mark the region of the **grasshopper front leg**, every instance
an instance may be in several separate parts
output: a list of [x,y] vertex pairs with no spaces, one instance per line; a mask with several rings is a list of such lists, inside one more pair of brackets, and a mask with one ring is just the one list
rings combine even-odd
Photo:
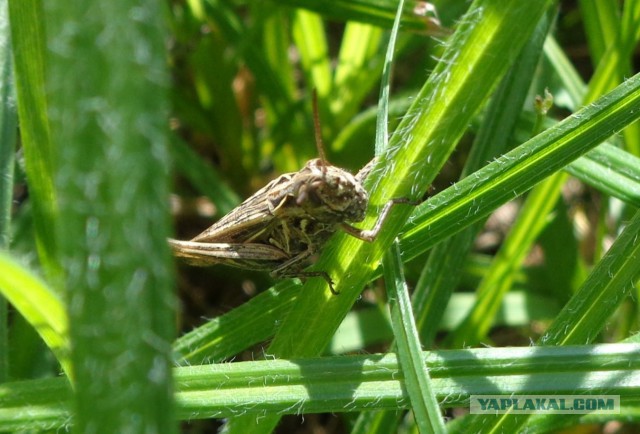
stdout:
[[367,242],[371,242],[375,240],[394,205],[399,204],[407,204],[415,206],[419,204],[419,201],[413,201],[407,198],[395,198],[397,199],[392,199],[386,203],[382,210],[378,219],[372,229],[368,230],[359,229],[352,226],[347,223],[341,223],[340,228],[350,235]]

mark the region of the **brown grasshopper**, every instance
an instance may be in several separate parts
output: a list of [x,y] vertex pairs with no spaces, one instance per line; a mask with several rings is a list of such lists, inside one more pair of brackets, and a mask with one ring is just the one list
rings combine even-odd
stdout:
[[313,101],[315,136],[320,158],[312,159],[298,172],[284,174],[269,183],[207,229],[189,241],[168,239],[175,255],[184,258],[191,264],[204,266],[216,264],[224,264],[246,269],[261,270],[270,270],[272,276],[281,278],[292,277],[306,278],[315,276],[324,278],[333,294],[337,294],[330,276],[325,271],[304,271],[308,259],[322,248],[331,235],[339,229],[359,239],[371,242],[376,238],[393,205],[397,203],[410,203],[405,199],[390,200],[384,207],[372,230],[360,230],[346,222],[361,222],[365,216],[369,198],[362,184],[373,167],[374,159],[354,176],[346,170],[330,165],[324,156],[320,130],[316,96],[314,91]]

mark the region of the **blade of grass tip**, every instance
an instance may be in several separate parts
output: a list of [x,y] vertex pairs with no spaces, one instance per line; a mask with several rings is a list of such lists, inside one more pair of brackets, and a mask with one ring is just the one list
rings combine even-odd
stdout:
[[384,150],[388,148],[389,134],[388,129],[391,71],[393,64],[393,60],[401,16],[404,5],[404,0],[400,0],[389,39],[385,57],[381,81],[381,86],[379,98],[379,108],[376,121],[375,154],[377,156],[381,155]]
[[401,257],[398,243],[394,242],[393,246],[385,254],[383,261],[385,284],[388,294],[392,323],[397,349],[398,358],[404,380],[404,385],[408,392],[415,421],[420,433],[445,433],[444,423],[421,350],[420,340],[411,308],[410,298],[402,269]]
[[[11,58],[12,54],[7,0],[0,0],[0,7],[0,251],[7,249],[9,245],[14,173],[14,160],[16,141],[17,119],[13,82]],[[0,384],[8,378],[9,367],[8,356],[8,326],[9,322],[7,300],[0,295]]]

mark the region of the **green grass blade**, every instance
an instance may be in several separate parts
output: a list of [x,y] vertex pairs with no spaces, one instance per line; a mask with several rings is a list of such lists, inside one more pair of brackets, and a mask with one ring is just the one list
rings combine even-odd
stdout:
[[535,241],[548,222],[546,217],[551,213],[556,203],[562,187],[568,177],[564,173],[559,173],[550,177],[534,188],[529,195],[516,220],[494,259],[490,268],[477,289],[478,300],[463,322],[449,337],[447,346],[455,348],[477,345],[486,335],[492,326],[496,314],[501,305],[502,299],[511,288],[516,274]]
[[632,52],[640,35],[640,2],[634,1],[630,1],[625,4],[624,9],[623,24],[618,28],[617,43],[610,45],[600,60],[595,73],[589,83],[588,89],[584,99],[588,103],[593,101],[599,96],[612,89],[616,83],[620,82],[622,76],[630,70],[629,63],[629,59]]
[[72,393],[70,383],[64,378],[59,377],[46,379],[0,384],[0,430],[8,432],[17,432],[30,430],[45,431],[61,428],[70,431]]
[[606,194],[610,195],[637,207],[640,207],[640,158],[610,144],[602,144],[582,157],[567,166],[566,171],[589,185]]
[[4,252],[0,251],[0,294],[5,297],[36,330],[48,347],[52,350],[66,374],[71,374],[71,367],[69,350],[68,319],[64,305],[57,294],[45,283],[11,258]]
[[13,191],[14,164],[15,160],[17,118],[12,69],[12,58],[11,43],[7,4],[6,0],[0,2],[0,249],[6,249],[9,245],[9,226],[11,218]]
[[300,285],[290,280],[280,282],[272,288],[258,295],[239,307],[208,322],[204,325],[180,337],[173,345],[174,358],[180,363],[198,364],[208,360],[219,361],[233,357],[240,352],[272,337],[276,330],[280,319],[285,317],[299,294]]
[[171,141],[171,154],[174,162],[177,168],[191,183],[195,187],[215,203],[216,207],[217,215],[223,216],[230,211],[241,202],[240,198],[224,181],[214,168],[208,164],[191,149],[188,145],[176,138]]
[[293,35],[301,57],[301,61],[309,83],[309,87],[317,89],[318,97],[320,101],[326,101],[331,90],[332,84],[330,61],[328,54],[328,47],[321,17],[315,14],[302,10],[296,10],[293,25]]
[[404,5],[404,0],[401,0],[398,5],[398,9],[390,35],[383,68],[378,104],[379,108],[376,120],[375,155],[378,159],[383,152],[388,150],[389,142],[389,132],[388,128],[389,116],[389,107],[391,76],[391,72],[401,16]]
[[404,277],[399,248],[395,242],[385,255],[383,261],[385,284],[388,294],[392,321],[399,362],[416,424],[420,433],[445,433],[444,422],[435,396],[430,378],[422,356],[420,340],[411,308],[411,304],[407,286]]
[[[539,345],[562,345],[583,344],[592,342],[602,330],[607,320],[631,291],[640,276],[640,237],[640,212],[639,210],[602,259],[597,264],[580,289],[564,307],[539,341]],[[502,414],[499,418],[489,418],[485,416],[473,418],[473,422],[468,424],[465,432],[474,433],[480,429],[489,430],[488,421],[492,432],[517,432],[528,418]],[[557,414],[545,417],[558,418]]]
[[[420,340],[411,309],[411,305],[402,269],[397,242],[394,242],[392,247],[383,257],[383,265],[391,313],[392,324],[395,337],[395,343],[405,374],[406,386],[410,396],[415,420],[420,432],[444,432],[444,425],[437,402],[433,393],[430,378],[420,354]],[[390,37],[383,70],[378,113],[376,121],[376,157],[388,148],[389,100],[390,94],[391,70],[401,14],[404,2],[400,1]],[[388,428],[397,423],[397,415],[390,413],[374,413],[368,412],[360,415],[355,426],[365,427]]]
[[595,2],[587,0],[580,0],[579,2],[587,39],[592,59],[597,63],[601,59],[607,48],[610,44],[614,43],[616,34],[617,22],[619,11],[618,3],[614,0],[607,0]]
[[[301,9],[305,9],[316,12],[327,18],[333,18],[342,21],[357,21],[387,28],[392,26],[397,8],[397,2],[391,1],[378,1],[374,2],[365,0],[337,0],[329,3],[310,0],[278,0],[278,3]],[[408,29],[419,31],[425,31],[427,27],[423,19],[415,14],[407,7],[403,15],[403,26]]]
[[292,43],[292,39],[289,25],[291,13],[287,8],[275,8],[269,3],[256,5],[257,8],[261,8],[258,13],[262,13],[266,14],[266,18],[263,23],[263,36],[264,50],[270,66],[274,72],[280,79],[283,86],[290,98],[293,100],[296,94],[296,75],[298,72],[295,64],[290,63],[290,48]]
[[210,25],[214,28],[219,28],[224,37],[228,40],[246,42],[240,45],[243,50],[240,54],[253,73],[259,88],[265,92],[267,107],[274,112],[278,118],[287,114],[285,108],[290,107],[292,102],[287,87],[273,69],[269,67],[269,61],[263,52],[251,41],[247,40],[247,36],[252,34],[242,21],[240,17],[235,15],[227,3],[219,0],[195,0],[189,3],[202,14],[203,23]]
[[452,234],[452,228],[459,229],[481,219],[502,204],[532,187],[547,176],[563,167],[640,117],[640,75],[636,75],[594,103],[582,109],[550,129],[542,133],[446,190],[431,198],[417,209],[401,238],[401,246],[406,257],[411,258]]
[[58,213],[54,183],[55,152],[50,137],[45,90],[44,30],[43,25],[45,21],[41,2],[37,0],[9,1],[9,13],[11,24],[16,88],[22,147],[24,151],[26,171],[32,200],[37,245],[40,261],[48,277],[55,287],[63,281],[63,272],[59,261],[56,237],[54,230]]
[[[632,73],[631,62],[632,53],[640,37],[640,1],[629,1],[624,3],[622,16],[615,42],[608,45],[607,49],[600,59],[595,72],[589,83],[584,102],[588,103],[593,101],[598,96],[613,88],[617,84],[623,81],[625,77]],[[640,125],[634,124],[623,131],[626,148],[636,156],[640,156]]]
[[168,136],[169,78],[166,68],[165,31],[162,20],[165,9],[157,2],[132,3],[127,1],[72,1],[68,2],[45,2],[48,43],[47,82],[49,86],[51,132],[59,156],[56,177],[61,217],[57,232],[67,273],[67,292],[75,392],[74,427],[75,432],[176,432],[176,423],[173,409],[170,347],[175,331],[174,317],[173,270],[167,238],[170,227],[168,204],[169,162]]
[[383,45],[383,30],[378,27],[362,23],[348,22],[345,27],[335,72],[334,90],[332,94],[330,106],[332,114],[336,119],[335,125],[345,125],[356,113],[366,95],[370,92],[372,87],[379,81],[381,64],[379,53],[380,49]]
[[[268,341],[276,331],[281,319],[287,315],[300,292],[300,285],[291,281],[283,281],[266,291],[257,295],[239,307],[211,320],[179,338],[174,345],[174,357],[179,364],[196,364],[208,362],[220,362],[229,359],[261,342]],[[392,335],[388,320],[378,308],[354,311],[341,323],[339,332],[334,336],[328,354],[336,354],[357,350],[370,343],[377,343],[391,339]],[[517,291],[511,291],[506,297],[498,317],[498,323],[519,326],[525,325],[536,319],[547,319],[553,317],[559,310],[553,300]],[[464,313],[470,309],[476,297],[470,294],[453,294],[450,305],[446,308],[440,330],[450,330],[462,321]]]
[[[5,0],[0,2],[0,251],[7,249],[9,245],[10,235],[10,226],[12,207],[15,152],[16,140],[17,116],[16,112],[12,68],[12,56],[8,9],[8,2]],[[0,383],[5,381],[8,377],[9,370],[8,353],[9,344],[8,337],[8,327],[9,321],[7,301],[0,295]]]
[[558,75],[561,80],[568,95],[570,104],[569,109],[576,110],[582,102],[587,91],[587,88],[580,76],[554,37],[550,35],[545,42],[544,51],[546,56],[554,67]]
[[640,237],[640,210],[627,224],[623,231],[602,259],[596,265],[580,289],[563,309],[539,342],[544,345],[561,345],[582,344],[592,342],[604,326],[607,320],[627,294],[633,289],[636,282],[640,276]]
[[[194,366],[175,368],[180,419],[189,420],[215,417],[221,418],[243,413],[256,420],[272,413],[285,414],[354,411],[365,411],[377,408],[407,409],[409,401],[403,386],[399,362],[394,354],[372,354],[316,359],[272,360]],[[536,348],[500,348],[427,352],[422,356],[433,372],[434,391],[444,407],[461,407],[467,405],[469,394],[498,394],[502,393],[533,394],[555,393],[559,390],[569,393],[596,393],[619,394],[626,405],[640,402],[640,344],[614,344],[607,345]],[[64,378],[56,378],[0,384],[0,430],[55,429],[69,426],[71,389]]]
[[[523,106],[530,84],[533,79],[544,41],[553,20],[552,14],[548,12],[539,23],[532,38],[523,49],[511,70],[505,77],[494,96],[485,114],[484,120],[463,171],[463,177],[474,172],[499,155],[508,150],[509,141]],[[424,344],[430,346],[434,338],[446,307],[452,294],[460,279],[460,271],[472,247],[473,240],[484,222],[480,221],[462,231],[448,238],[434,248],[422,272],[413,294],[413,303]]]

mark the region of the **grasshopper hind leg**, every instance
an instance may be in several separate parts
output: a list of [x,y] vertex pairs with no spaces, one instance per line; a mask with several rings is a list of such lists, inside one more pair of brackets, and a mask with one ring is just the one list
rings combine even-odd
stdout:
[[312,277],[319,277],[324,279],[328,285],[331,292],[335,295],[339,295],[341,293],[336,291],[333,284],[333,281],[328,273],[323,271],[297,271],[285,270],[281,271],[275,270],[270,274],[274,277],[283,278],[288,278],[295,277],[299,278],[304,282],[307,278]]
[[288,277],[296,277],[300,279],[304,282],[308,277],[322,277],[329,287],[333,295],[341,294],[333,287],[333,280],[326,271],[311,271],[301,270],[296,267],[290,264],[285,264],[270,272],[271,276],[276,277],[281,279],[285,279]]
[[308,271],[302,270],[305,262],[314,252],[310,250],[306,250],[283,263],[276,268],[270,273],[273,277],[282,278],[287,278],[296,277],[302,279],[303,281],[307,278],[312,277],[320,277],[324,279],[328,285],[331,292],[336,296],[340,293],[334,289],[333,281],[328,273],[324,271]]

